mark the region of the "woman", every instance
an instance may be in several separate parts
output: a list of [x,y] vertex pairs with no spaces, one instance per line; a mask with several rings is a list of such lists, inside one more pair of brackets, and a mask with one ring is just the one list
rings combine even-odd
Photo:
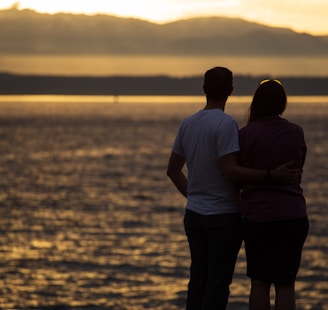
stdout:
[[270,288],[273,283],[276,292],[275,309],[291,310],[296,309],[295,294],[295,280],[300,264],[303,245],[307,236],[309,227],[306,209],[306,204],[301,186],[301,177],[291,183],[274,182],[270,176],[270,171],[285,162],[291,162],[291,166],[295,168],[303,168],[307,149],[302,128],[280,117],[286,108],[287,98],[283,85],[277,80],[264,80],[259,85],[254,95],[249,112],[248,125],[240,130],[240,165],[250,168],[267,170],[267,179],[261,184],[249,183],[243,185],[241,193],[241,211],[243,218],[243,226],[245,247],[247,260],[247,276],[251,278],[251,290],[249,304],[250,310],[259,309],[263,310],[270,309]]

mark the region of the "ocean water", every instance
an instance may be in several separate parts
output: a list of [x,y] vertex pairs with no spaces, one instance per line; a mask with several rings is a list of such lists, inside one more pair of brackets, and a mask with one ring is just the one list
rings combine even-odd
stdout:
[[[0,188],[0,309],[88,309],[135,310],[150,309],[167,310],[184,309],[189,270],[189,251],[182,224],[185,200],[166,177],[166,166],[171,147],[179,122],[186,116],[202,108],[204,104],[203,97],[119,97],[33,96],[1,96],[0,101],[0,167],[1,171]],[[302,264],[296,286],[299,309],[328,310],[328,207],[328,145],[327,141],[328,123],[328,97],[291,97],[285,116],[304,128],[308,150],[303,182],[311,225],[309,236],[304,248]],[[245,274],[246,265],[244,252],[241,248],[231,289],[229,309],[247,309],[249,281]],[[250,97],[232,97],[225,108],[243,127]]]

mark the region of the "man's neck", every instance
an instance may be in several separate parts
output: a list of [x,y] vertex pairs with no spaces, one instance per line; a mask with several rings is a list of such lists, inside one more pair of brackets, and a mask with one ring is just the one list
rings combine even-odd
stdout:
[[205,108],[204,106],[204,110],[216,109],[220,109],[220,110],[224,111],[226,102],[226,99],[222,100],[218,100],[208,99]]

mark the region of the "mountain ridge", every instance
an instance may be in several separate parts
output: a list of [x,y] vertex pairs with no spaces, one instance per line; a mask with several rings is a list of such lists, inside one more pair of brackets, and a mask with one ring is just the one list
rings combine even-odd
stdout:
[[315,36],[305,33],[299,33],[287,28],[271,27],[237,18],[220,17],[216,16],[184,19],[162,24],[158,24],[135,18],[125,18],[109,15],[92,15],[59,13],[53,14],[38,13],[31,10],[19,10],[13,8],[0,11],[0,53],[7,54],[38,54],[101,55],[182,55],[204,56],[208,55],[251,56],[324,56],[328,54],[328,36]]

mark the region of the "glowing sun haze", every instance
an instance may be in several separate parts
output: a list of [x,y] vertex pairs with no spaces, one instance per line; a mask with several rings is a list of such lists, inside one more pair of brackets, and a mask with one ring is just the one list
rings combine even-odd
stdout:
[[73,13],[98,14],[96,13],[115,15],[123,17],[133,17],[161,23],[178,19],[184,18],[204,16],[216,16],[237,17],[271,26],[290,28],[299,32],[305,32],[318,35],[328,35],[328,24],[327,20],[328,4],[328,0],[270,0],[266,1],[260,0],[57,0],[53,1],[39,0],[1,0],[0,9],[10,8],[14,5],[20,9],[32,9],[44,13],[53,13],[62,12]]

